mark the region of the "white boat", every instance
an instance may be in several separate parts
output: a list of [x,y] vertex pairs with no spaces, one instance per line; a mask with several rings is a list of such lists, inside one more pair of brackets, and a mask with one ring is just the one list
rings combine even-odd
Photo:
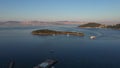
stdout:
[[48,59],[46,61],[42,62],[43,63],[36,65],[38,66],[32,67],[35,68],[54,68],[54,66],[52,66],[58,62],[56,60]]
[[96,39],[96,36],[90,36],[90,39]]

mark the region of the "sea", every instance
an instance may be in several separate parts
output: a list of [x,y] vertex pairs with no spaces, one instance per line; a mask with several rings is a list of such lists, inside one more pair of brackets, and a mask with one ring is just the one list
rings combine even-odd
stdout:
[[[54,66],[54,68],[120,68],[120,30],[107,29],[99,28],[82,28],[76,27],[79,25],[50,25],[48,26],[43,26],[17,27],[0,27],[0,68],[9,68],[9,65],[11,61],[14,61],[15,63],[14,68],[32,68],[37,65],[43,62],[48,59],[52,59],[57,60],[57,62]],[[53,36],[40,36],[32,35],[31,32],[39,29],[46,29],[64,31],[81,32],[85,33],[85,36],[84,37],[76,36],[57,35]],[[90,36],[96,36],[96,39],[92,40],[91,41]]]

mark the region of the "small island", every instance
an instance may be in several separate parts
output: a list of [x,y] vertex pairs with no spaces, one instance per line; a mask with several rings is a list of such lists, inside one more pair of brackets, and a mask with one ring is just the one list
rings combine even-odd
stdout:
[[42,30],[38,30],[32,31],[33,36],[34,35],[47,35],[45,36],[50,35],[69,35],[80,36],[84,36],[84,33],[80,32],[73,32],[63,31],[59,31],[46,29],[40,29]]
[[98,23],[92,22],[78,26],[81,28],[104,28],[106,26]]

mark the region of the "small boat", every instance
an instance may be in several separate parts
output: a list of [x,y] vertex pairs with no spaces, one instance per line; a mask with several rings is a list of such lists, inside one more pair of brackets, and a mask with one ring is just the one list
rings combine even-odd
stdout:
[[32,67],[35,68],[55,68],[53,67],[54,65],[55,64],[58,62],[56,60],[48,59],[46,61],[42,62],[43,63],[36,65],[38,66]]
[[90,36],[90,39],[96,39],[96,36]]

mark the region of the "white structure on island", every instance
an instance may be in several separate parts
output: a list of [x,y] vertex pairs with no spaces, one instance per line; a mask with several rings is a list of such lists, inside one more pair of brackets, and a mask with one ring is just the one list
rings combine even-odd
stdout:
[[52,34],[52,36],[55,36],[55,34]]
[[67,36],[68,37],[71,35],[68,33]]

